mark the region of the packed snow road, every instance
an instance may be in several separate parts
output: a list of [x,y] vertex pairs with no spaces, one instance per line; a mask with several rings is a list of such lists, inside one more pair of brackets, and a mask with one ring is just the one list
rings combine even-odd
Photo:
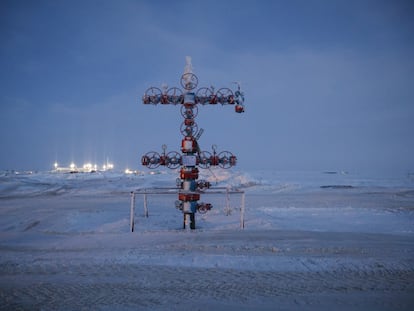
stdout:
[[162,232],[131,235],[102,235],[96,240],[85,234],[86,243],[81,244],[82,236],[66,237],[60,241],[39,235],[39,243],[32,238],[33,246],[24,245],[6,246],[2,242],[0,270],[0,297],[3,310],[17,309],[68,310],[92,309],[101,310],[212,310],[251,310],[296,309],[318,310],[334,307],[338,310],[408,310],[413,306],[414,278],[412,237],[375,234],[268,231],[236,232],[227,230],[212,232]]

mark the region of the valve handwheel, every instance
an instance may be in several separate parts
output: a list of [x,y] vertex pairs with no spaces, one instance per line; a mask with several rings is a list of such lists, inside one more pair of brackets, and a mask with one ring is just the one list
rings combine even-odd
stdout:
[[167,154],[168,163],[167,161],[167,167],[171,169],[174,169],[179,167],[181,163],[181,156],[178,152],[174,151],[172,151]]
[[160,154],[152,151],[145,154],[145,158],[146,156],[149,160],[149,162],[147,166],[147,167],[151,169],[153,168],[157,168],[160,164]]
[[201,204],[198,208],[198,212],[201,214],[206,214],[208,210],[207,206],[205,204]]
[[182,105],[180,110],[181,114],[184,118],[195,118],[198,114],[198,109],[197,105],[193,105],[192,107],[186,107],[183,105]]
[[211,156],[212,156],[210,152],[206,151],[201,151],[199,154],[199,167],[204,169],[208,169],[210,166],[210,160]]
[[190,126],[191,125],[186,125],[185,122],[183,122],[180,127],[180,131],[183,136],[195,136],[195,135],[198,131],[198,127],[197,123],[193,122],[194,123]]
[[168,99],[169,99],[171,103],[175,105],[181,103],[181,102],[183,98],[183,93],[180,88],[175,87],[173,87],[167,90],[167,92]]
[[203,87],[199,89],[198,90],[196,94],[196,101],[201,104],[204,105],[207,103],[209,103],[213,96],[214,95],[212,90],[210,89],[212,88]]
[[149,98],[150,103],[154,104],[158,104],[160,102],[161,98],[162,92],[159,88],[155,87],[151,87],[147,89],[145,93],[145,97]]
[[222,105],[230,103],[230,102],[233,97],[234,96],[232,91],[228,88],[222,88],[218,90],[216,94],[218,99],[219,103],[223,104]]
[[198,84],[198,79],[196,75],[192,73],[185,73],[187,74],[183,74],[180,81],[182,87],[186,89],[187,90],[192,90],[196,88]]
[[225,169],[229,168],[233,165],[231,161],[231,159],[233,156],[232,152],[224,151],[218,154],[219,160],[219,165],[220,167]]

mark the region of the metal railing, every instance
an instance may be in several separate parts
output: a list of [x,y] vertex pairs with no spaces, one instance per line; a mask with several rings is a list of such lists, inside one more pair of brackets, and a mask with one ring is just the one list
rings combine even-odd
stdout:
[[[148,200],[147,199],[148,195],[177,195],[181,189],[174,187],[158,187],[156,188],[149,188],[139,189],[131,191],[130,212],[130,231],[134,233],[135,225],[135,215],[136,199],[136,195],[143,195],[143,201],[144,217],[149,218]],[[194,192],[205,195],[220,194],[225,194],[226,200],[225,212],[228,216],[231,210],[229,202],[230,202],[230,194],[241,194],[240,223],[240,228],[244,230],[245,224],[245,192],[241,190],[224,187],[212,187],[208,191]]]

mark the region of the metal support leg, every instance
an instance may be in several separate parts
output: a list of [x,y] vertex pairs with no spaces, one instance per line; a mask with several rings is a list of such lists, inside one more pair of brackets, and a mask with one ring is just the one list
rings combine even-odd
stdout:
[[229,189],[227,186],[226,191],[226,202],[225,211],[225,215],[228,216],[231,214],[230,202],[228,201],[230,201],[229,194]]
[[130,215],[130,231],[133,232],[134,232],[134,227],[135,209],[135,194],[132,190],[131,194],[131,198]]
[[145,191],[144,196],[144,215],[147,219],[148,217],[148,213],[147,198],[147,194]]
[[188,214],[184,213],[183,214],[183,229],[187,229],[186,228],[188,224],[188,222],[187,218]]
[[183,229],[189,228],[193,230],[195,229],[195,213],[184,213],[183,216]]
[[190,229],[194,230],[195,228],[195,213],[191,213],[190,216]]
[[245,205],[245,194],[243,191],[241,201],[241,212],[240,225],[241,229],[244,229],[245,224],[244,221]]

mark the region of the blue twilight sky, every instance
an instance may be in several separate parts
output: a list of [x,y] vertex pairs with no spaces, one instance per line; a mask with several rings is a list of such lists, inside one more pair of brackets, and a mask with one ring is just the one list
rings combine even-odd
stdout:
[[197,124],[206,131],[199,140],[202,150],[210,150],[212,143],[237,155],[240,168],[310,169],[323,170],[387,170],[414,171],[414,5],[412,1],[324,0],[283,1],[237,0],[199,1],[121,0],[44,1],[2,0],[0,7],[0,169],[50,169],[55,161],[67,166],[72,161],[79,165],[88,162],[102,164],[108,159],[119,168],[141,169],[140,157],[148,151],[161,151],[161,145],[166,143],[169,150],[179,150],[182,137],[179,130],[182,119],[178,106],[144,106],[139,99],[149,86],[177,86],[185,65],[185,56],[190,55],[200,86],[233,87],[232,81],[240,81],[245,94],[246,114],[236,114],[231,106],[200,106]]

